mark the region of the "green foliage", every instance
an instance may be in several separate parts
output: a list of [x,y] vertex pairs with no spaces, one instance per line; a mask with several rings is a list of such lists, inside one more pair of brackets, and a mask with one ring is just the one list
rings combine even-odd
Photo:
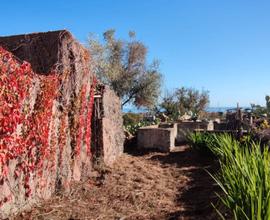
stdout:
[[234,152],[227,152],[221,163],[221,171],[220,175],[216,176],[215,179],[218,184],[224,192],[224,197],[221,199],[225,206],[231,210],[235,219],[250,219],[255,220],[266,219],[270,219],[270,156],[267,148],[264,148],[263,152],[261,152],[259,144],[253,143],[249,146],[240,146],[239,142],[237,142],[231,139],[229,143],[225,143],[225,145],[220,145],[225,149],[231,148],[227,145],[233,146]]
[[141,121],[143,120],[143,116],[142,114],[134,113],[125,113],[123,116],[123,122],[124,126],[130,125],[137,124]]
[[158,124],[160,123],[160,119],[158,119],[158,118],[153,121],[148,121],[144,119],[143,114],[137,113],[125,113],[123,116],[124,126],[125,130],[129,132],[131,134],[135,136],[137,132],[137,130],[141,127],[148,126]]
[[147,63],[147,49],[145,45],[135,39],[135,32],[129,32],[129,41],[116,39],[115,34],[115,30],[108,30],[103,35],[105,41],[101,42],[91,35],[89,38],[89,47],[92,58],[92,69],[102,82],[110,86],[122,100],[122,107],[128,103],[132,104],[138,107],[152,107],[157,101],[160,91],[162,76],[159,70],[159,61],[153,61],[149,66]]
[[270,96],[268,95],[265,96],[266,105],[265,107],[263,106],[252,104],[251,105],[252,112],[255,116],[259,117],[258,116],[264,115],[262,114],[267,114],[269,117],[270,113]]
[[175,95],[172,92],[171,94],[167,92],[167,93],[160,104],[160,108],[165,110],[165,114],[171,118],[173,120],[177,120],[179,116],[178,102]]
[[266,107],[267,113],[269,116],[270,112],[270,96],[268,95],[267,94],[265,98],[266,102]]
[[211,148],[213,146],[215,146],[216,142],[216,136],[212,134],[201,132],[193,132],[188,135],[189,144],[193,147],[192,148],[207,156],[214,156],[213,152]]
[[[220,164],[220,172],[218,175],[212,176],[224,193],[219,196],[221,201],[232,213],[234,219],[259,220],[263,220],[270,219],[270,157],[269,150],[265,147],[262,151],[260,144],[253,142],[247,137],[243,140],[241,142],[229,135],[213,135],[214,141],[208,141],[209,137],[202,135],[203,136],[191,139],[194,145],[204,143],[203,148],[208,148],[219,158]],[[224,220],[225,218],[218,210],[218,212]]]
[[251,110],[254,115],[258,117],[260,117],[262,115],[267,113],[267,109],[264,107],[259,105],[251,104]]
[[128,124],[124,126],[126,131],[127,131],[131,134],[135,136],[139,128],[152,125],[158,124],[160,123],[159,119],[154,120],[156,121],[149,122],[151,121],[141,120],[140,122],[133,124]]
[[178,89],[171,93],[167,93],[165,97],[163,99],[160,105],[161,108],[164,109],[166,114],[174,119],[176,119],[180,116],[185,114],[191,112],[193,116],[197,116],[201,114],[205,109],[209,103],[209,92],[204,90],[201,92],[195,89],[182,87]]
[[178,100],[179,108],[180,113],[183,114],[186,112],[191,111],[192,113],[197,115],[205,109],[209,103],[209,92],[204,90],[201,92],[200,92],[197,90],[192,88],[188,88],[182,87],[176,90],[176,96]]

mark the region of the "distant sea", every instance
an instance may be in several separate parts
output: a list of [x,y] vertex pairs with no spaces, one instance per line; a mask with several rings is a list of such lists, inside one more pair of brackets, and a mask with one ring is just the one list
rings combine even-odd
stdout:
[[209,107],[205,110],[208,112],[225,112],[230,109],[234,109],[236,107]]
[[[226,112],[227,110],[236,109],[237,107],[235,106],[233,107],[209,107],[205,110],[208,112]],[[250,109],[250,107],[242,106],[239,107],[242,109]]]
[[[226,112],[227,110],[237,108],[235,107],[209,107],[205,110],[208,112]],[[127,107],[123,109],[123,112],[128,113],[126,112],[138,113],[142,113],[147,112],[147,109],[138,109],[134,107]],[[245,108],[244,106],[243,108]]]

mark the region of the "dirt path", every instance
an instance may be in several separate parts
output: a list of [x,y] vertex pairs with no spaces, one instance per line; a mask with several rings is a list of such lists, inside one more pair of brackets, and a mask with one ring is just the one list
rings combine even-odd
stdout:
[[47,202],[40,204],[30,212],[22,214],[15,219],[103,219],[174,219],[217,219],[210,203],[216,199],[214,193],[217,189],[213,184],[212,180],[204,169],[213,170],[212,162],[201,157],[193,151],[187,146],[177,147],[175,152],[169,153],[149,153],[141,155],[133,155],[125,154],[117,161],[112,169],[103,170],[104,175],[96,177],[96,181],[91,181],[78,185],[72,186],[72,193],[66,196],[56,196]]

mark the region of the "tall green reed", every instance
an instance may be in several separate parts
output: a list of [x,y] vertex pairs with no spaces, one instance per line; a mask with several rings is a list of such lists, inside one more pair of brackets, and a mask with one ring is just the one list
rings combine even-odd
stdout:
[[[216,182],[220,187],[223,193],[219,194],[220,201],[231,211],[234,219],[239,220],[245,219],[246,220],[270,220],[270,155],[267,147],[261,148],[260,144],[250,141],[243,144],[228,134],[216,135],[209,136],[204,140],[204,134],[197,134],[196,138],[190,139],[194,147],[198,139],[200,143],[205,143],[204,149],[205,147],[214,154],[219,159],[220,165],[220,172],[216,175],[211,175]],[[225,218],[219,210],[218,212],[224,220]]]

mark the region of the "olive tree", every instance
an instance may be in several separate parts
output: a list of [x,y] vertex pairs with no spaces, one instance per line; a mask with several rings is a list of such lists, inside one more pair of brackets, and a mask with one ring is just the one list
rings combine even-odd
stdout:
[[164,109],[166,114],[176,119],[177,117],[186,114],[184,113],[192,112],[193,115],[199,115],[205,110],[209,103],[209,92],[204,90],[200,92],[201,91],[191,88],[182,87],[177,89],[170,93],[167,93],[163,99],[160,105],[161,108]]
[[115,30],[108,30],[103,35],[103,41],[99,40],[92,35],[89,38],[89,49],[92,57],[91,66],[92,64],[92,69],[101,81],[101,82],[110,86],[122,100],[122,107],[127,104],[132,104],[138,107],[151,107],[156,103],[160,93],[161,81],[162,76],[159,70],[159,61],[153,61],[150,65],[146,63],[147,53],[147,49],[145,45],[136,39],[134,32],[129,32],[129,40],[124,40],[116,39],[115,34]]

